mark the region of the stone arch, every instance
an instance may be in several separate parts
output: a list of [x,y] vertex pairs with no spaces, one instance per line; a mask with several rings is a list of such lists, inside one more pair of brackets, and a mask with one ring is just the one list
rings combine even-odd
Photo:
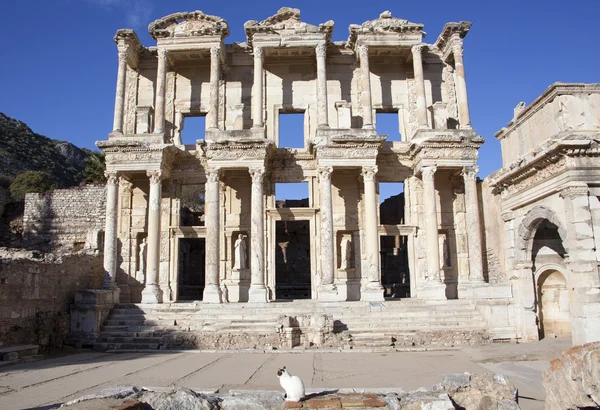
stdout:
[[536,271],[535,275],[538,323],[539,340],[551,335],[558,336],[571,336],[571,328],[570,299],[568,287],[568,278],[563,268],[557,265],[546,265]]
[[559,235],[563,243],[563,247],[566,244],[567,232],[557,215],[553,210],[545,206],[536,206],[527,213],[521,222],[518,229],[517,245],[518,261],[519,263],[532,262],[532,255],[533,239],[537,229],[542,222],[547,221],[551,223],[557,227]]

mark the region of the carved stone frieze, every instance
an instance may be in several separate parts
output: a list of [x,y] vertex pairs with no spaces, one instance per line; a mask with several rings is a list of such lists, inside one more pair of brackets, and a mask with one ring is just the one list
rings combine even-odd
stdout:
[[175,13],[154,21],[149,25],[148,30],[153,39],[175,37],[173,38],[184,37],[211,36],[227,37],[229,33],[228,23],[223,18],[216,16],[208,15],[200,11]]
[[500,192],[502,198],[506,198],[514,194],[530,187],[538,183],[551,178],[563,172],[566,166],[567,159],[566,157],[562,157],[552,162],[548,162],[543,165],[541,164],[537,167],[528,168],[518,175],[515,175],[510,181],[505,181],[501,184],[495,185],[496,189],[496,192]]
[[129,67],[128,66],[126,73],[125,107],[125,111],[124,134],[134,134],[135,132],[137,100],[137,94],[139,77],[139,73],[135,70]]
[[589,191],[589,187],[585,184],[578,185],[571,185],[564,188],[560,191],[560,196],[563,198],[571,198],[583,196],[588,196]]
[[166,77],[165,107],[165,133],[170,136],[172,141],[174,131],[175,117],[175,97],[176,75],[177,75],[175,71],[168,71]]
[[208,142],[206,148],[206,157],[210,160],[245,160],[243,159],[254,160],[260,159],[265,160],[270,156],[273,145],[270,140],[246,140],[240,139],[238,140],[228,140],[212,142]]
[[451,65],[445,64],[442,72],[443,84],[442,90],[443,94],[443,100],[446,104],[446,108],[448,112],[448,116],[451,118],[458,119],[458,112],[456,92],[454,77],[454,71]]
[[415,81],[414,77],[407,79],[407,85],[409,98],[408,113],[408,117],[409,121],[407,125],[409,135],[414,135],[414,134],[418,127],[417,108],[417,94]]
[[376,35],[383,36],[390,34],[400,35],[411,39],[419,43],[423,36],[423,24],[417,24],[401,18],[393,17],[390,11],[384,11],[377,19],[366,21],[360,25],[354,24],[350,25],[350,34],[347,42],[350,48],[354,48],[355,44],[357,44],[362,36]]

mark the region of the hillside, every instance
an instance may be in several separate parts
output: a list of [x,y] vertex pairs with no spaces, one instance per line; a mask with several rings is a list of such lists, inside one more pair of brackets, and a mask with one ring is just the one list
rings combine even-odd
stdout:
[[83,180],[83,174],[86,166],[85,159],[90,156],[92,151],[85,149],[81,149],[74,145],[65,141],[54,140],[42,135],[33,132],[25,123],[11,118],[0,112],[0,175],[6,175],[12,177],[26,171],[45,171],[52,175],[58,188],[62,188],[77,185]]

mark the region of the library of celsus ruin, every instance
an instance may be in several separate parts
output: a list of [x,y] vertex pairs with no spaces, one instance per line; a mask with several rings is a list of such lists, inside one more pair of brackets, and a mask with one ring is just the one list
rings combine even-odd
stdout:
[[[600,127],[600,87],[596,85],[554,85],[529,107],[518,107],[508,128],[498,132],[505,166],[482,183],[476,179],[478,150],[484,141],[471,126],[462,44],[471,22],[447,23],[435,40],[427,44],[422,26],[384,12],[378,18],[351,26],[348,41],[332,41],[333,20],[315,26],[302,21],[298,9],[282,8],[273,17],[244,23],[246,42],[226,44],[230,29],[225,19],[200,12],[176,13],[150,23],[149,30],[157,45],[144,47],[131,29],[117,31],[118,69],[113,131],[96,145],[105,153],[108,174],[104,247],[105,289],[117,289],[114,301],[176,307],[186,301],[202,301],[197,309],[240,308],[289,311],[281,300],[294,300],[296,313],[326,313],[339,322],[335,309],[354,308],[358,316],[376,312],[402,318],[404,311],[420,309],[452,318],[455,333],[478,322],[487,339],[531,341],[543,336],[572,334],[576,343],[600,339],[599,284],[600,235],[598,139]],[[383,135],[378,124],[392,121],[398,133]],[[384,201],[380,200],[384,183],[397,191]],[[313,317],[308,328],[326,328]],[[477,317],[459,313],[468,306]],[[344,321],[351,333],[353,318]]]

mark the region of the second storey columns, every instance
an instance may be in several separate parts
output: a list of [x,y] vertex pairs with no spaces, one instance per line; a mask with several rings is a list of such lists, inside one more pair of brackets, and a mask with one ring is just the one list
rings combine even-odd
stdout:
[[373,121],[372,104],[369,61],[369,49],[367,45],[360,45],[358,48],[358,55],[360,64],[361,78],[362,101],[363,107],[363,128],[373,128],[374,124]]
[[254,47],[254,77],[252,101],[253,117],[253,128],[261,128],[264,126],[263,121],[263,75],[264,77],[263,68],[263,47]]
[[327,93],[327,83],[326,60],[326,53],[327,47],[325,41],[321,41],[316,47],[317,73],[317,97],[318,119],[318,127],[329,127],[328,118]]
[[155,116],[154,133],[165,133],[165,101],[166,79],[168,60],[168,50],[164,49],[158,49],[158,61],[156,85],[155,108]]

